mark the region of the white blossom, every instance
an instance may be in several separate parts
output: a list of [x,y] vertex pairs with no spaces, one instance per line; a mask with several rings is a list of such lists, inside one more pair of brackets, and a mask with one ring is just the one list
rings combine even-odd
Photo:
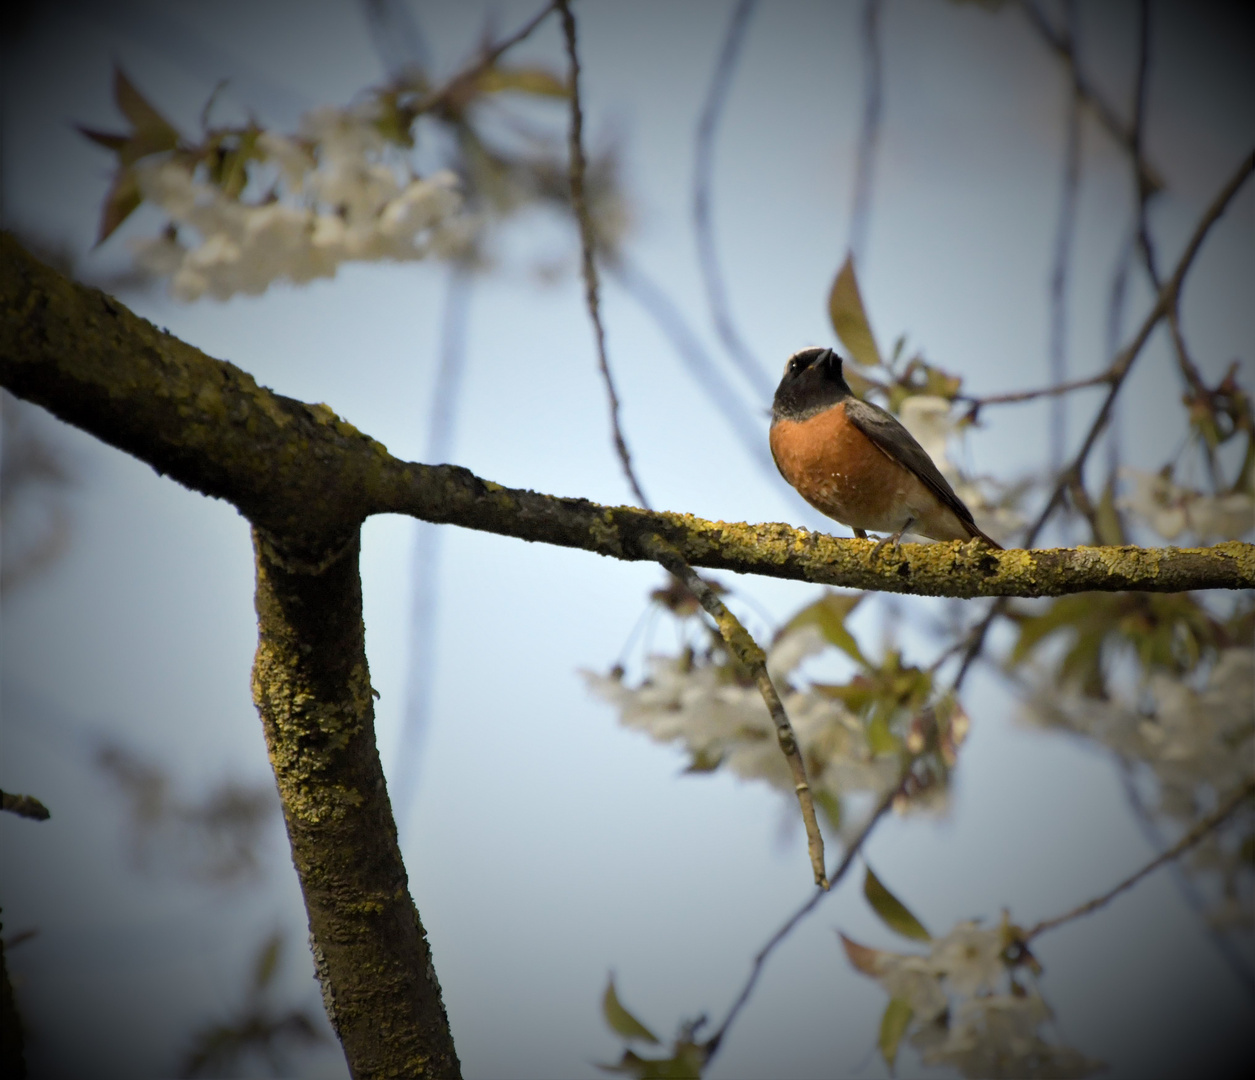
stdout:
[[926,957],[882,952],[878,954],[876,964],[878,981],[891,998],[899,999],[911,1007],[917,1019],[922,1023],[930,1022],[947,1010],[949,1002],[934,966]]
[[951,414],[951,402],[943,397],[932,395],[912,395],[905,398],[900,407],[899,416],[902,423],[943,473],[949,474],[954,469],[948,457],[948,444],[957,424]]
[[1202,543],[1218,539],[1237,539],[1255,530],[1255,498],[1248,492],[1233,492],[1218,496],[1210,496],[1198,491],[1180,486],[1162,474],[1124,468],[1120,476],[1133,481],[1133,492],[1117,500],[1117,506],[1138,516],[1167,541],[1173,541],[1184,533],[1191,533]]
[[945,977],[948,986],[954,993],[967,997],[995,989],[1007,971],[1002,956],[1004,948],[1003,933],[1000,927],[982,929],[978,923],[967,921],[958,923],[945,937],[933,941],[930,953],[930,962],[937,973]]
[[1050,1016],[1050,1011],[1038,994],[999,994],[964,1000],[953,1010],[948,1027],[933,1025],[920,1031],[911,1041],[920,1051],[925,1064],[951,1066],[967,1077],[1018,1078],[1052,1077],[1065,1078],[1089,1076],[1103,1067],[1100,1063],[1087,1059],[1075,1049],[1044,1041],[1038,1029]]

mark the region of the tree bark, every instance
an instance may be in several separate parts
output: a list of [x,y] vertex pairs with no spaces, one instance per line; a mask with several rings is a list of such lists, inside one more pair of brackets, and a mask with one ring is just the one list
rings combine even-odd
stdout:
[[1240,589],[1255,587],[1255,545],[1233,542],[1206,549],[1117,547],[995,551],[973,544],[910,544],[874,553],[870,541],[841,540],[784,525],[711,522],[683,514],[644,511],[502,487],[455,466],[404,463],[322,405],[310,405],[270,392],[232,364],[217,361],[142,320],[100,291],[72,283],[25,252],[10,235],[0,236],[0,383],[198,491],[231,501],[287,559],[305,559],[311,568],[355,537],[360,523],[370,514],[391,512],[633,560],[650,560],[650,537],[661,536],[690,565],[864,589],[942,596],[1053,596],[1082,591]]
[[255,533],[256,593],[259,639],[253,674],[254,697],[260,714],[308,916],[312,948],[326,1008],[354,1078],[451,1078],[461,1074],[425,932],[411,898],[375,741],[372,693],[366,659],[356,538],[316,574],[290,564]]

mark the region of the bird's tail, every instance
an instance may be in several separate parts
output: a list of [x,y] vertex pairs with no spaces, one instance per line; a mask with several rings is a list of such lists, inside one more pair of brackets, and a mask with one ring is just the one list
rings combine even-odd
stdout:
[[971,538],[979,538],[990,547],[996,550],[1006,550],[1003,546],[985,533],[973,523],[969,522],[963,522]]

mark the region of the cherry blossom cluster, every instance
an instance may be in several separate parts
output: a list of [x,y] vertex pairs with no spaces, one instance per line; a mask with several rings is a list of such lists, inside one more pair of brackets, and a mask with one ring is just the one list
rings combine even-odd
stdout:
[[[753,682],[739,677],[724,653],[716,648],[703,655],[653,656],[648,659],[646,675],[638,685],[629,685],[618,672],[607,675],[583,672],[591,691],[617,708],[621,723],[662,743],[680,744],[690,757],[692,772],[726,768],[743,779],[765,781],[792,802],[795,796],[794,783],[761,694]],[[839,833],[847,842],[859,825],[842,811],[843,802],[856,795],[876,803],[900,785],[904,754],[920,755],[930,740],[926,728],[941,710],[926,710],[922,716],[899,715],[884,731],[894,748],[879,745],[867,721],[830,692],[813,685],[794,686],[801,663],[831,647],[816,625],[803,625],[785,632],[767,653],[767,666],[798,740],[816,803],[840,823]],[[943,736],[934,748],[935,769],[920,768],[921,781],[896,809],[945,807],[945,778],[967,733],[969,719],[956,704],[946,710]]]
[[[185,154],[156,155],[136,163],[134,173],[142,198],[165,213],[170,223],[160,236],[131,242],[139,266],[154,274],[169,277],[174,295],[187,302],[208,295],[224,300],[237,293],[260,294],[277,280],[301,283],[334,275],[340,264],[350,261],[411,260],[452,255],[462,248],[473,225],[463,210],[456,176],[446,169],[425,177],[415,175],[375,121],[373,101],[354,108],[321,107],[306,115],[295,138],[265,130],[256,135],[251,154],[273,182],[262,197],[251,202],[207,178],[204,165]],[[247,191],[259,186],[252,178]]]
[[[1052,1017],[1049,1007],[1036,991],[1023,988],[1013,977],[1014,932],[1005,916],[999,926],[985,927],[974,921],[961,921],[944,936],[930,940],[928,954],[906,954],[866,947],[841,936],[845,952],[856,969],[879,982],[899,1011],[901,1029],[927,1066],[953,1068],[965,1077],[1086,1077],[1104,1068],[1078,1051],[1045,1039],[1041,1028]],[[882,1050],[886,1032],[882,1025]]]

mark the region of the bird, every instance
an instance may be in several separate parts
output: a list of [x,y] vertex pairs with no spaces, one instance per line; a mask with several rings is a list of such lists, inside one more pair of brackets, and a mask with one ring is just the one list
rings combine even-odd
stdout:
[[877,406],[854,396],[842,373],[842,359],[831,348],[809,347],[790,355],[774,397],[769,441],[773,458],[783,478],[819,511],[852,529],[857,537],[867,539],[867,531],[890,534],[878,543],[877,551],[887,543],[896,546],[907,531],[939,541],[979,539],[993,549],[1003,548],[975,524],[972,514],[919,443],[895,417]]

